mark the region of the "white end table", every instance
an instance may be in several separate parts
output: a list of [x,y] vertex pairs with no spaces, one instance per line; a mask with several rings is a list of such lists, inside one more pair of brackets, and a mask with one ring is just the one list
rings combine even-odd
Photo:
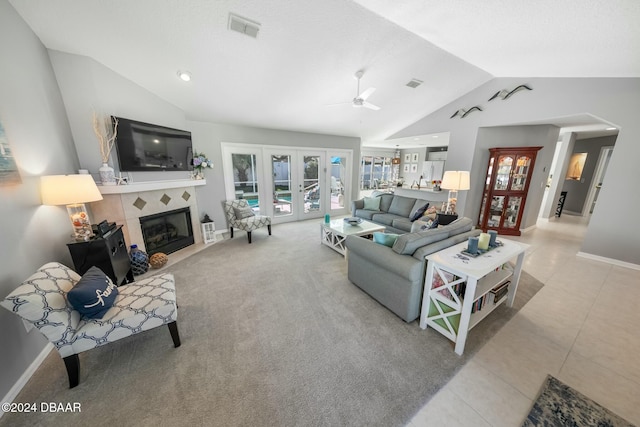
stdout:
[[[508,307],[512,307],[521,273],[525,251],[530,245],[499,238],[503,245],[475,258],[460,253],[467,247],[467,241],[427,256],[427,271],[423,295],[420,323],[422,329],[432,327],[455,343],[455,351],[459,356],[463,353],[468,332],[483,319],[502,303],[506,301]],[[498,289],[508,282],[508,291],[504,296]],[[517,257],[515,267],[508,262]]]
[[326,245],[343,255],[346,253],[345,241],[348,235],[364,236],[378,232],[383,232],[386,227],[364,220],[360,224],[353,226],[348,224],[342,219],[338,219],[336,220],[331,220],[330,223],[321,223],[321,243]]

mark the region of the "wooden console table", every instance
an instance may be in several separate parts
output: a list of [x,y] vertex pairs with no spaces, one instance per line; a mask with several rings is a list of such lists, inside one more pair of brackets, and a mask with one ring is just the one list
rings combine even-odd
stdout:
[[[520,277],[525,251],[530,245],[499,238],[503,245],[475,258],[464,255],[460,252],[467,247],[467,241],[427,256],[427,271],[423,295],[420,323],[422,329],[432,327],[455,343],[455,351],[459,356],[463,353],[468,332],[496,308],[505,301],[510,308],[513,304]],[[518,258],[514,266],[508,261]]]

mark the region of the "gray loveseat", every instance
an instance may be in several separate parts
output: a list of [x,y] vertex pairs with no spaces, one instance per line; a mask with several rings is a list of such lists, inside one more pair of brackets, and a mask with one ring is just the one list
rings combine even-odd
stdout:
[[386,226],[386,231],[393,233],[406,233],[412,230],[412,223],[410,219],[416,212],[420,208],[429,203],[429,206],[435,206],[443,202],[438,202],[396,195],[389,193],[374,193],[373,196],[380,199],[379,209],[375,210],[369,210],[365,209],[365,199],[360,199],[352,202],[352,216],[361,218],[382,225]]
[[473,221],[468,218],[460,218],[448,225],[433,229],[404,234],[398,237],[392,248],[361,237],[349,236],[346,240],[349,280],[408,323],[419,317],[426,266],[425,256],[466,240],[470,237],[479,235],[481,230],[473,228]]

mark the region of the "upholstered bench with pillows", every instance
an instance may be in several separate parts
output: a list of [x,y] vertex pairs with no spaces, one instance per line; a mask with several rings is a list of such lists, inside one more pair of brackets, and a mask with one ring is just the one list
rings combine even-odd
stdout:
[[177,326],[177,309],[174,277],[170,274],[161,274],[118,287],[100,269],[93,267],[82,276],[60,263],[53,262],[44,265],[5,298],[0,305],[21,317],[30,325],[34,326],[55,346],[65,363],[71,388],[78,386],[80,370],[78,354],[83,352],[162,325],[168,326],[175,347],[181,346]]

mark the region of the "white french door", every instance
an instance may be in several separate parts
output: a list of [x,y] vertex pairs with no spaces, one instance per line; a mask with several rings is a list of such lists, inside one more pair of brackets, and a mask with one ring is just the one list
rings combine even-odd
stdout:
[[345,195],[350,193],[350,181],[352,152],[348,150],[330,150],[272,146],[253,146],[246,144],[223,144],[223,162],[226,194],[229,199],[246,198],[255,211],[271,216],[273,224],[321,217],[328,213],[332,215],[343,215],[349,213]]

